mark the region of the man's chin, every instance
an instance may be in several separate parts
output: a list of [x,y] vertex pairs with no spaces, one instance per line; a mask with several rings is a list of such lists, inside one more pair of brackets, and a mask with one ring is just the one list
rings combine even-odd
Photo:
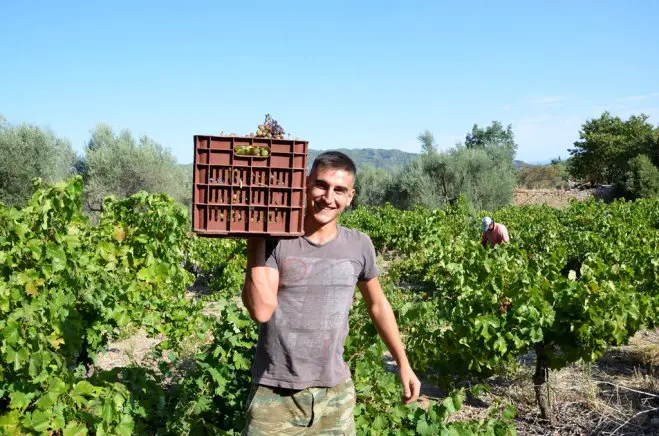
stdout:
[[314,221],[318,222],[317,223],[322,225],[327,224],[333,221],[337,218],[337,216],[333,214],[329,214],[321,212],[316,212],[318,213],[313,214]]

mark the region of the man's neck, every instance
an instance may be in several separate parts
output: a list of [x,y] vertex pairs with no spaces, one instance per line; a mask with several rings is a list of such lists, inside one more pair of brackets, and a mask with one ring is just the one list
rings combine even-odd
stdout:
[[318,245],[323,245],[336,237],[338,230],[336,222],[335,220],[323,225],[322,226],[310,219],[305,219],[305,235],[308,240]]

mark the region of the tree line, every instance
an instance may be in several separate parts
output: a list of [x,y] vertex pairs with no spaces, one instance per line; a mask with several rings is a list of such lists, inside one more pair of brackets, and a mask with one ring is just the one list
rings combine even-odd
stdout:
[[[555,159],[548,165],[526,166],[518,169],[515,165],[517,146],[511,125],[505,126],[498,121],[482,127],[475,124],[462,141],[450,149],[441,152],[432,133],[427,130],[417,136],[422,148],[421,156],[392,170],[365,166],[359,173],[356,184],[357,196],[353,205],[377,206],[389,203],[400,209],[410,209],[422,205],[432,209],[443,208],[463,196],[473,210],[495,210],[511,203],[516,186],[531,188],[564,188],[572,178],[595,184],[611,183],[617,187],[617,195],[631,199],[659,196],[659,128],[649,123],[647,114],[633,115],[626,121],[605,111],[600,117],[585,121],[567,160]],[[79,173],[85,182],[84,205],[87,212],[99,211],[106,196],[127,197],[142,190],[153,193],[165,192],[179,202],[189,206],[191,202],[192,169],[190,165],[179,165],[171,151],[147,136],[136,138],[129,130],[117,131],[102,122],[93,129],[82,154],[76,154],[68,140],[47,129],[28,124],[10,125],[0,114],[0,200],[8,205],[23,205],[33,192],[32,179],[38,177],[47,182],[54,182]]]
[[36,178],[52,183],[78,174],[82,176],[85,188],[83,199],[85,210],[89,212],[101,211],[103,198],[112,195],[118,198],[124,198],[141,191],[153,193],[166,193],[179,202],[189,205],[191,201],[192,175],[190,170],[178,164],[174,155],[170,151],[147,136],[136,138],[127,130],[116,132],[109,125],[101,123],[94,128],[81,156],[75,153],[70,142],[47,129],[28,124],[13,126],[0,116],[0,201],[11,206],[23,205],[30,197],[34,189],[31,179]]

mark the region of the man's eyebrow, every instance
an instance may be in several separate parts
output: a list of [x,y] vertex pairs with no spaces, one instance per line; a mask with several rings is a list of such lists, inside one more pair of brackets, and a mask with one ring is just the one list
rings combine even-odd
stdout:
[[[342,185],[338,185],[335,187],[335,191],[336,190],[348,191],[350,189],[346,186]],[[317,184],[321,184],[325,186],[329,186],[329,183],[326,181],[322,179],[316,179],[315,183]]]

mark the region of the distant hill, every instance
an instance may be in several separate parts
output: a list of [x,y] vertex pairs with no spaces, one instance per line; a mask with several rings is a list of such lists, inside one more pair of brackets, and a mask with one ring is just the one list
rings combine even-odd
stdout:
[[[364,148],[362,149],[337,149],[352,158],[357,167],[358,171],[367,166],[374,168],[390,169],[398,167],[403,167],[418,157],[421,154],[394,150]],[[308,168],[309,170],[315,158],[325,150],[316,150],[310,149],[308,157]],[[512,163],[518,170],[524,167],[533,165],[517,160]],[[188,171],[192,172],[192,164],[180,164]]]
[[[358,171],[367,166],[375,168],[391,169],[397,167],[403,167],[418,157],[420,154],[406,152],[398,150],[390,150],[365,148],[363,149],[335,149],[344,153],[352,159],[357,167]],[[316,150],[310,149],[308,157],[308,168],[310,168],[315,158],[325,150]]]
[[[403,167],[421,155],[418,153],[413,153],[396,150],[390,150],[365,148],[363,149],[337,149],[352,158],[359,171],[365,166],[369,166],[374,168],[391,169],[397,167]],[[315,150],[309,149],[308,168],[310,168],[314,159],[324,150]],[[513,165],[518,170],[524,167],[534,166],[525,162],[518,160],[514,160]]]
[[514,165],[515,169],[519,170],[522,168],[535,165],[531,164],[518,160],[514,160],[513,163],[513,167]]

